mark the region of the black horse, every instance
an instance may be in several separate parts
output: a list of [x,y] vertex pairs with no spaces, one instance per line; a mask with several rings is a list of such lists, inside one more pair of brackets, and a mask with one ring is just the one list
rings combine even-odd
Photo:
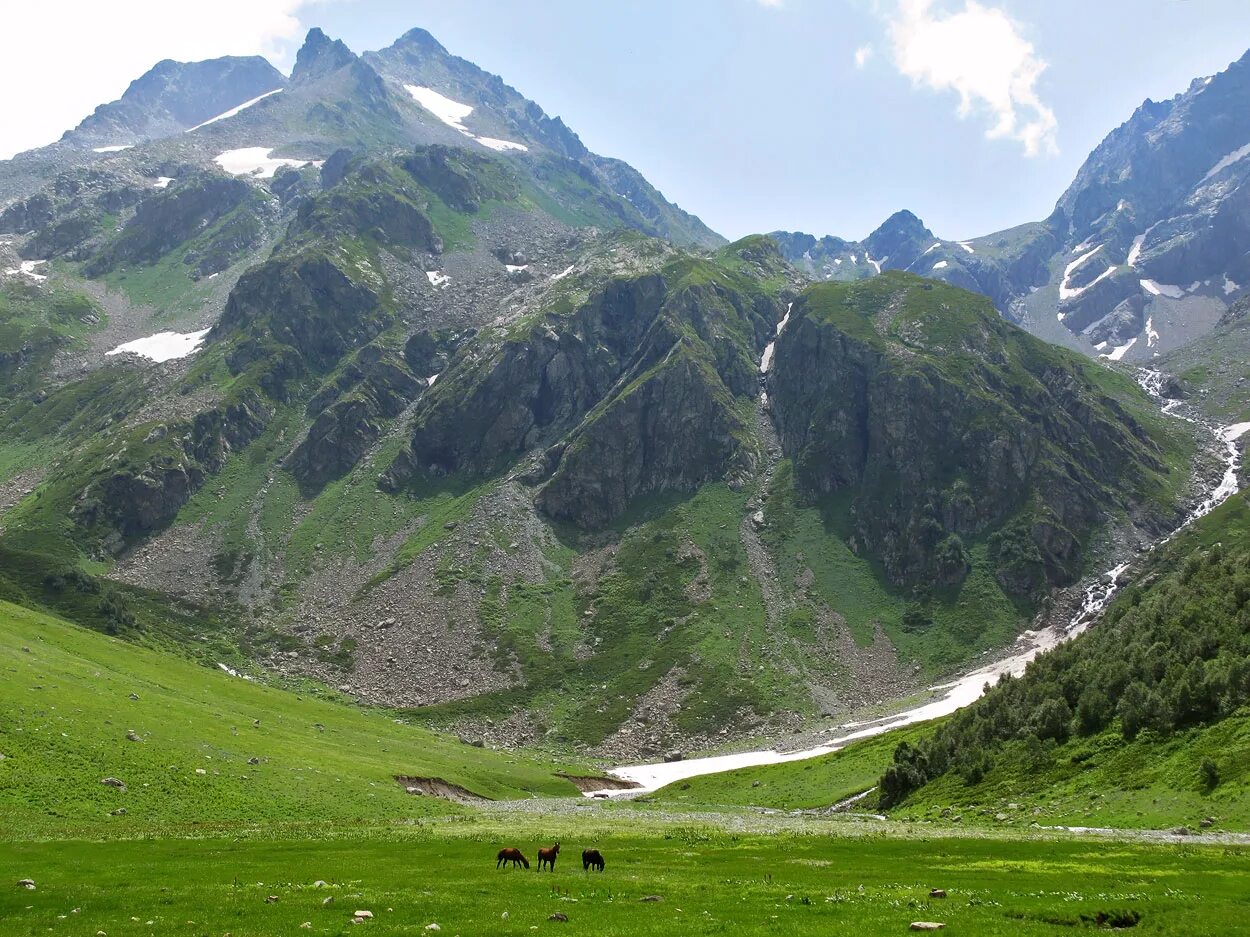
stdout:
[[596,849],[587,849],[583,850],[582,857],[584,871],[589,871],[592,867],[603,873],[605,866],[605,861],[601,853]]

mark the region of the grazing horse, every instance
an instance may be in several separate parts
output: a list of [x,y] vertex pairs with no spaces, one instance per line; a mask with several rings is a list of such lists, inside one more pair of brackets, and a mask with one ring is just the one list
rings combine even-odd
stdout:
[[550,871],[554,871],[555,862],[560,850],[560,846],[558,842],[549,848],[539,848],[538,853],[538,870],[541,871],[545,862]]
[[583,865],[584,871],[588,871],[592,867],[596,868],[598,872],[603,872],[605,867],[605,861],[601,853],[596,849],[585,849],[582,854]]
[[511,847],[507,847],[500,850],[497,856],[497,869],[510,863],[514,866],[523,865],[525,869],[529,869],[530,865],[528,861],[518,848]]

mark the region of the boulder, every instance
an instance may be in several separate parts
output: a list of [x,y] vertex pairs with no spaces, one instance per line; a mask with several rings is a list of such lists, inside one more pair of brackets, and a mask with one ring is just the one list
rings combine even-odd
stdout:
[[909,927],[910,931],[937,931],[945,928],[945,923],[937,922],[917,921],[911,923]]

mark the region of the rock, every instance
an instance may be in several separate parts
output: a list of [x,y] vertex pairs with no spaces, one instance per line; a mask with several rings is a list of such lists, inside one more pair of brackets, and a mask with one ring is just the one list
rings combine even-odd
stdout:
[[758,530],[764,527],[766,523],[765,516],[762,509],[754,512],[751,516],[752,523]]
[[762,782],[758,780],[754,780],[752,783],[752,788],[758,788],[760,787]]
[[257,765],[260,763],[260,759],[254,756],[249,758],[247,763],[250,765]]
[[121,807],[110,812],[110,816],[123,816],[127,814],[127,808]]
[[273,895],[269,895],[264,899],[265,903],[270,904],[277,903],[279,900],[279,896]]
[[435,922],[426,925],[424,929],[428,931],[441,931],[440,925]]
[[330,895],[332,896],[328,896],[322,900],[322,905],[325,906],[331,905],[334,901],[334,896]]
[[641,898],[640,901],[643,902],[659,902],[663,901],[662,896],[656,895],[649,895]]
[[672,751],[664,755],[664,761],[668,763],[681,762],[684,758],[684,753],[680,751]]
[[36,884],[34,880],[28,878],[19,880],[17,884],[18,886],[28,890],[35,890]]
[[316,880],[311,887],[318,888],[322,888],[329,887],[329,883],[323,880]]
[[1188,827],[1184,826],[1177,827],[1173,831],[1174,835],[1181,836],[1188,836],[1192,834],[1192,832]]
[[135,742],[143,742],[142,738],[133,730],[128,730],[125,737],[128,741]]
[[368,920],[373,918],[374,916],[372,912],[368,910],[355,910],[353,917],[362,920]]
[[308,921],[299,924],[301,929],[311,929],[312,923]]
[[945,923],[922,921],[911,922],[909,929],[912,931],[937,931],[945,928]]
[[1214,817],[1209,816],[1204,818],[1200,821],[1200,827],[1204,829],[1210,828],[1214,825],[1216,821]]
[[939,899],[943,899],[947,897],[947,892],[943,889],[935,888],[930,890],[929,896],[930,898]]
[[568,916],[560,912],[556,912],[548,916],[548,921],[559,922],[568,922]]
[[208,772],[202,768],[195,768],[195,774],[201,776],[205,776]]
[[127,789],[125,783],[119,779],[111,776],[101,779],[100,783],[103,785],[113,787],[124,791]]
[[997,821],[1001,822],[1005,821],[1009,819],[1007,814],[1000,812],[995,814],[994,819]]
[[133,692],[129,694],[128,699],[132,701],[138,701],[140,697]]

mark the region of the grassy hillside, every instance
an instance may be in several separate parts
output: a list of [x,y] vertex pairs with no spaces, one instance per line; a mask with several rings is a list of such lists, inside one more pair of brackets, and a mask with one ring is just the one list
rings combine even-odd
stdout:
[[[158,826],[319,821],[392,820],[459,810],[443,799],[408,795],[394,776],[438,777],[487,798],[572,795],[574,787],[552,773],[559,768],[521,756],[474,748],[450,738],[398,723],[383,713],[364,711],[319,698],[314,688],[299,696],[78,628],[43,614],[0,602],[0,710],[6,714],[0,725],[0,824],[12,834],[32,834],[47,829],[105,829],[112,835]],[[108,776],[125,782],[125,791],[99,783]],[[141,741],[127,740],[131,730]]]
[[1040,814],[1140,825],[1199,820],[1209,814],[1231,825],[1245,826],[1250,819],[1250,524],[1250,501],[1238,494],[1151,557],[1138,581],[1119,595],[1093,630],[1035,661],[1021,679],[1005,679],[981,701],[955,715],[917,746],[900,745],[882,782],[883,802],[913,814],[935,804],[993,805],[1004,799],[1032,803]]

